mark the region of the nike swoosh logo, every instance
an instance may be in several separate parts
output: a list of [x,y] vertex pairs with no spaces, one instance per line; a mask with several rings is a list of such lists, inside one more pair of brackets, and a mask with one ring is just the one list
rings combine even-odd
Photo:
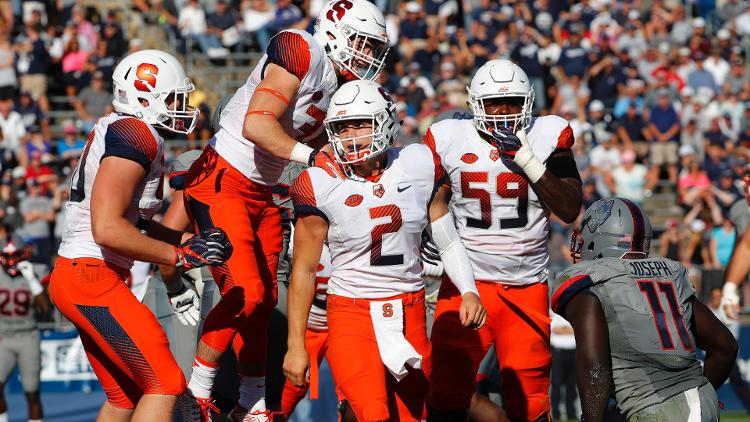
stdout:
[[399,187],[398,186],[397,191],[400,193],[410,188],[413,185],[408,185],[408,186],[401,188],[403,187]]

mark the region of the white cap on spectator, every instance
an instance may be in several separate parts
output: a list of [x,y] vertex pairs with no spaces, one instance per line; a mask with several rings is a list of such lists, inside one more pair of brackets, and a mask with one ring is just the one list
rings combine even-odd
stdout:
[[678,151],[680,157],[682,157],[695,154],[695,152],[692,146],[688,144],[680,146],[680,147]]
[[640,19],[640,12],[637,10],[631,10],[628,14],[628,19],[631,20],[636,20]]
[[695,95],[695,90],[693,87],[689,86],[685,86],[680,92],[680,95],[686,97],[691,97]]
[[11,176],[14,178],[24,178],[26,175],[26,170],[27,169],[22,166],[16,166],[11,172]]
[[690,224],[690,228],[692,232],[697,233],[701,232],[706,229],[706,224],[703,220],[697,219]]
[[691,24],[693,28],[705,28],[706,24],[705,20],[704,19],[700,17],[697,17],[692,20]]
[[450,62],[443,62],[440,67],[440,70],[445,72],[446,71],[454,71],[456,68],[454,63]]
[[726,40],[730,39],[731,35],[729,30],[725,28],[721,28],[717,33],[717,38],[720,40]]
[[589,105],[589,111],[592,112],[600,112],[604,111],[604,105],[602,101],[598,100],[593,100]]
[[574,112],[574,107],[569,104],[564,104],[560,106],[560,113],[564,115],[566,114],[570,114]]
[[411,1],[406,4],[406,11],[410,13],[418,13],[420,12],[422,8],[420,4],[415,1]]
[[139,38],[134,38],[130,40],[129,45],[130,48],[139,48],[143,46],[143,41]]
[[691,56],[690,55],[691,53],[689,48],[687,47],[681,47],[679,50],[679,55],[683,57]]

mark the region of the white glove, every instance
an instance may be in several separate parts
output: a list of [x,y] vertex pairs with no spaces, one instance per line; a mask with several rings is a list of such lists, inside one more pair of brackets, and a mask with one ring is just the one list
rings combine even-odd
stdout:
[[37,296],[45,290],[37,278],[33,268],[33,264],[28,261],[20,261],[16,266],[21,275],[27,280],[32,296]]
[[200,301],[196,292],[183,284],[183,287],[181,291],[173,295],[169,295],[169,298],[174,311],[180,323],[186,326],[196,326],[200,319]]
[[721,307],[729,318],[736,321],[739,317],[738,313],[739,303],[739,297],[737,293],[737,284],[730,281],[726,281],[723,286],[722,292]]

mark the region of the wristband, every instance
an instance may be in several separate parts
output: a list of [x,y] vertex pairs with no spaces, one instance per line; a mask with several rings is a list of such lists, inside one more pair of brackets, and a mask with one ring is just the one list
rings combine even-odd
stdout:
[[314,150],[314,149],[304,144],[297,142],[290,153],[289,160],[304,164],[309,166],[310,157]]
[[530,148],[522,147],[517,153],[514,160],[523,170],[531,183],[536,183],[542,177],[546,170],[545,166],[533,153]]

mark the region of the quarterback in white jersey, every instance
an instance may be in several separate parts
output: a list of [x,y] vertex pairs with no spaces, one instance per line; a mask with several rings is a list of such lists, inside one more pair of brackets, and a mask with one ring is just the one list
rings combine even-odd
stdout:
[[198,112],[188,107],[188,94],[195,89],[179,63],[172,55],[156,50],[144,50],[129,55],[120,62],[113,72],[115,113],[102,117],[95,125],[72,178],[70,201],[65,205],[66,225],[50,285],[51,296],[57,307],[77,328],[90,362],[106,393],[107,399],[97,420],[118,421],[132,420],[171,421],[176,398],[185,388],[185,379],[169,349],[166,337],[154,314],[137,300],[125,283],[134,260],[177,266],[184,269],[222,263],[231,253],[231,246],[222,230],[215,228],[195,236],[172,230],[150,219],[161,205],[164,164],[163,140],[155,128],[186,134],[193,129]]
[[491,345],[495,344],[503,377],[504,404],[509,418],[515,421],[547,420],[549,408],[549,323],[547,299],[548,256],[548,218],[550,211],[566,222],[573,222],[581,209],[581,182],[572,156],[573,134],[567,121],[557,116],[532,117],[533,89],[524,70],[507,60],[492,60],[477,70],[468,89],[474,120],[445,120],[430,126],[423,142],[433,151],[436,164],[443,167],[450,181],[440,189],[451,192],[450,207],[459,234],[468,252],[483,303],[488,308],[489,322],[477,335],[464,333],[455,315],[459,305],[458,294],[450,282],[444,281],[440,291],[432,334],[433,352],[432,390],[428,403],[429,421],[464,420],[475,388],[475,376],[479,363]]
[[234,247],[233,257],[223,266],[211,270],[223,298],[207,317],[188,388],[196,400],[193,407],[196,420],[209,419],[208,402],[219,358],[233,341],[241,379],[239,403],[232,413],[235,418],[243,413],[262,422],[269,418],[265,403],[265,387],[268,323],[278,295],[276,275],[282,244],[281,220],[278,208],[272,204],[272,191],[288,162],[293,161],[309,165],[331,165],[333,158],[315,148],[325,144],[323,122],[330,99],[341,80],[374,79],[382,68],[388,47],[384,17],[379,9],[365,0],[332,0],[321,9],[313,35],[297,30],[284,30],[271,39],[263,56],[243,86],[238,89],[221,114],[219,131],[187,175],[185,193],[186,205],[193,223],[200,231],[217,225],[227,229],[227,234]]
[[401,149],[388,148],[401,125],[396,120],[395,105],[387,91],[372,81],[355,81],[343,85],[332,98],[325,123],[336,159],[344,176],[330,168],[310,167],[298,177],[291,190],[296,216],[292,273],[289,294],[289,347],[284,364],[285,373],[294,385],[304,386],[309,368],[309,358],[305,346],[305,330],[315,290],[315,271],[325,241],[329,247],[332,266],[328,283],[327,313],[329,334],[327,358],[337,385],[360,421],[420,421],[427,392],[430,367],[430,345],[426,335],[423,279],[419,251],[422,232],[429,222],[446,268],[462,295],[461,320],[466,331],[484,324],[484,310],[478,298],[468,257],[455,229],[445,201],[434,197],[436,187],[443,183],[444,172],[434,163],[430,150],[422,145],[411,145]]

